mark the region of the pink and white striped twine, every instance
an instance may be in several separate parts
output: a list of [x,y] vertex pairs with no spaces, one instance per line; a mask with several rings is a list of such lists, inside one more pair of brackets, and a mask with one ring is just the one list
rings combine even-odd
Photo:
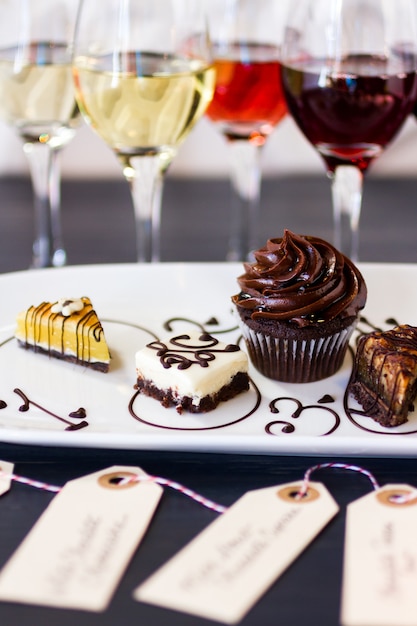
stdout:
[[326,469],[340,469],[350,471],[354,471],[366,476],[370,481],[374,490],[378,490],[380,487],[374,476],[373,476],[371,472],[359,466],[350,464],[331,462],[326,463],[321,463],[311,467],[305,472],[303,480],[302,485],[297,495],[299,499],[304,496],[307,492],[310,479],[312,473],[319,470]]
[[[177,482],[169,479],[158,476],[145,474],[146,475],[135,475],[131,477],[123,478],[121,482],[144,482],[148,481],[157,483],[175,490],[190,498],[205,507],[218,513],[223,513],[228,509],[225,506],[218,504]],[[340,469],[358,472],[366,476],[370,481],[375,490],[379,489],[379,484],[371,473],[367,470],[358,466],[344,463],[328,462],[330,463],[322,463],[311,467],[305,472],[300,489],[297,495],[298,498],[303,497],[307,492],[312,472],[324,469]],[[5,472],[0,470],[0,476],[16,482],[22,483],[34,488],[50,492],[57,493],[61,491],[62,487],[51,485],[47,483],[25,477],[12,473]]]
[[[163,486],[166,486],[178,491],[202,505],[218,513],[223,513],[227,508],[210,500],[177,482],[159,476],[147,475],[135,475],[135,476],[121,479],[121,484],[128,482],[136,482],[149,481],[157,483]],[[50,492],[57,493],[61,491],[62,487],[55,486],[47,483],[35,480],[11,473],[0,471],[0,478],[3,477],[13,481],[25,484],[31,487]]]

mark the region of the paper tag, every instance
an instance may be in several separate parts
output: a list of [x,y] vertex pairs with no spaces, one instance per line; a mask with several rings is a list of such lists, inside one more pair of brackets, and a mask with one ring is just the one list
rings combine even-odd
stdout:
[[[417,491],[408,485],[388,485],[350,504],[347,511],[342,598],[342,622],[344,626],[417,626],[417,544],[415,539],[417,524]],[[406,495],[405,501],[396,500],[396,495]]]
[[14,465],[12,463],[0,460],[0,497],[6,493],[10,490],[11,484],[11,479],[9,475],[13,473],[14,469]]
[[302,485],[293,483],[264,489],[248,492],[164,566],[134,591],[134,597],[139,600],[226,623],[235,623],[241,619],[272,583],[303,550],[338,511],[337,505],[322,484],[311,483],[306,496],[298,501],[294,497]]
[[144,473],[141,469],[128,467],[114,467],[68,482],[54,499],[9,561],[0,573],[0,600],[12,601],[58,607],[100,611],[106,608],[128,563],[144,534],[161,497],[162,488],[153,482],[136,482],[120,483],[122,478]]

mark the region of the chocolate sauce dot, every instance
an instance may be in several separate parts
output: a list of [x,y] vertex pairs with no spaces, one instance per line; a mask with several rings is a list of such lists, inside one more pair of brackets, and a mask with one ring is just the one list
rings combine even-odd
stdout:
[[80,407],[79,409],[73,412],[69,413],[69,417],[79,419],[83,419],[87,416],[86,411],[83,407]]
[[219,325],[219,324],[218,320],[214,317],[212,317],[204,324],[207,325],[213,326],[215,325]]
[[3,400],[0,400],[0,410],[3,409],[5,409],[7,407],[7,403]]
[[316,402],[323,404],[331,403],[335,402],[334,398],[328,394],[326,394]]
[[399,326],[399,325],[398,321],[394,318],[388,318],[385,322],[386,324],[395,326]]

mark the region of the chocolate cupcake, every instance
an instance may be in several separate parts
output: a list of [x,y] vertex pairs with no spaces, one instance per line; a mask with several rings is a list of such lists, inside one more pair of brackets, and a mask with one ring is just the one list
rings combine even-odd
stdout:
[[258,371],[269,378],[285,382],[301,383],[317,381],[335,373],[342,364],[351,335],[358,321],[358,313],[365,306],[367,291],[363,277],[354,264],[345,256],[324,240],[315,237],[295,235],[286,229],[283,238],[269,240],[265,247],[255,252],[255,263],[244,263],[245,273],[237,279],[242,292],[232,298],[240,317],[241,327],[251,361]]

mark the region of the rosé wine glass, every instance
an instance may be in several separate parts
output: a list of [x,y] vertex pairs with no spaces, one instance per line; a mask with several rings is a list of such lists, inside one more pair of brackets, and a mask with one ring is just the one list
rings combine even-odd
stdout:
[[286,106],[281,84],[281,73],[279,41],[279,32],[282,21],[281,3],[276,0],[225,0],[220,7],[212,0],[209,15],[210,32],[213,44],[213,55],[216,72],[216,84],[213,99],[206,114],[227,140],[230,154],[232,192],[231,227],[227,259],[231,261],[247,260],[252,250],[259,246],[258,236],[261,181],[261,150],[270,134],[286,114]]
[[288,14],[282,48],[283,84],[289,110],[294,120],[305,136],[323,158],[332,186],[335,244],[354,261],[358,260],[359,248],[359,223],[362,200],[363,177],[370,165],[383,151],[399,130],[412,109],[417,97],[417,0],[299,0]]
[[178,148],[198,120],[202,117],[213,94],[215,72],[212,65],[211,50],[203,5],[199,0],[81,0],[76,29],[73,66],[77,100],[81,111],[87,122],[113,151],[121,164],[123,173],[130,186],[136,219],[138,262],[160,261],[159,242],[160,208],[164,175],[176,154]]

